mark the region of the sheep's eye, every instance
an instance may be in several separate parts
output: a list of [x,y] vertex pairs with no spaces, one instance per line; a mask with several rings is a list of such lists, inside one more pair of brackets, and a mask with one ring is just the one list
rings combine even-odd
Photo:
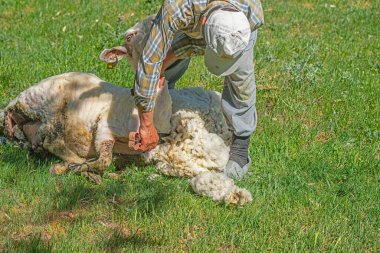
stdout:
[[130,41],[136,34],[137,33],[133,33],[126,36],[126,41],[129,42],[130,42]]

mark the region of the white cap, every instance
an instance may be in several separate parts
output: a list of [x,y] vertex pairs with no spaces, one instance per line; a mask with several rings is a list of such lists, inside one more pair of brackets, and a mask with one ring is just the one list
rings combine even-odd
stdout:
[[220,76],[226,76],[232,74],[237,68],[242,59],[241,55],[248,45],[251,33],[250,25],[245,15],[239,11],[231,11],[220,9],[211,13],[206,22],[203,28],[204,30],[204,38],[207,45],[205,51],[205,64],[209,71],[214,74]]

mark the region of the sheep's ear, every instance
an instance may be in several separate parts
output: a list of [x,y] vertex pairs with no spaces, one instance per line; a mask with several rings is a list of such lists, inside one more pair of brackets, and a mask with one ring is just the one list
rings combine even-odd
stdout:
[[125,47],[121,46],[117,46],[110,49],[106,49],[102,51],[99,57],[100,60],[109,63],[113,63],[118,61],[124,58],[125,57],[131,57],[130,53],[128,51]]

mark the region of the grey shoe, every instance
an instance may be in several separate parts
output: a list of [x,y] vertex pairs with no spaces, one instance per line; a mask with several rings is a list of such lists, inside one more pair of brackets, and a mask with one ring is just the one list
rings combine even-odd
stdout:
[[229,160],[224,170],[224,174],[230,178],[239,180],[243,178],[243,177],[247,172],[251,165],[251,159],[248,155],[248,163],[242,167],[239,164],[232,160]]

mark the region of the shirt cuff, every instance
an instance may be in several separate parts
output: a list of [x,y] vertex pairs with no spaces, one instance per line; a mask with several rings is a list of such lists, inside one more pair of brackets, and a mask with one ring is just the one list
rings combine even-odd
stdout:
[[134,98],[135,104],[138,108],[143,108],[141,109],[145,112],[148,112],[153,111],[153,110],[155,106],[155,101],[151,99],[146,99],[148,98],[141,97],[135,94]]
[[[154,78],[152,79],[153,78],[140,77],[139,81],[135,80],[134,93],[134,100],[136,105],[144,111],[147,112],[151,111],[154,109],[156,97],[157,97],[158,89],[157,89],[155,84],[154,83],[156,82]],[[137,85],[138,82],[141,85]]]

